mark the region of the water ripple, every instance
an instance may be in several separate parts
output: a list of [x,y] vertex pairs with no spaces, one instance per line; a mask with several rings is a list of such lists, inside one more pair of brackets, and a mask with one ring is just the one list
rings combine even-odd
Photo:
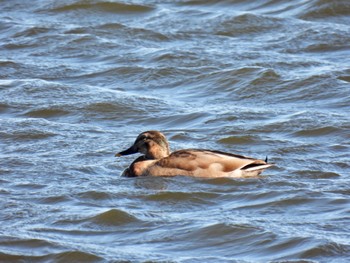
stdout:
[[[347,1],[306,0],[256,1],[243,0],[115,1],[98,0],[32,1],[11,0],[1,2],[0,22],[0,208],[0,261],[79,262],[308,262],[347,262],[349,257],[349,170],[349,109],[349,22]],[[171,149],[194,148],[215,149],[269,160],[277,164],[258,178],[250,179],[215,178],[207,179],[182,177],[166,178],[123,178],[119,175],[136,157],[114,158],[115,153],[130,146],[141,131],[161,129],[171,142]]]
[[88,10],[104,12],[119,13],[125,14],[126,13],[143,13],[152,11],[154,9],[152,6],[136,4],[129,4],[121,2],[112,2],[104,1],[95,2],[78,1],[74,2],[76,3],[66,4],[59,4],[52,7],[51,6],[51,10],[55,12],[68,12],[73,11]]

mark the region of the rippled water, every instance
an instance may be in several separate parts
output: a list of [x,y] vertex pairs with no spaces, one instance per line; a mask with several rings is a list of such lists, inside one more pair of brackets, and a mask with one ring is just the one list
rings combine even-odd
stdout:
[[[300,0],[156,1],[76,0],[54,1],[2,0],[0,4],[0,221],[0,262],[275,262],[349,262],[350,258],[350,46],[350,1]],[[191,148],[207,148],[264,158],[267,154],[276,167],[266,170],[260,179],[199,179],[182,177],[166,178],[123,178],[119,176],[134,157],[115,160],[114,153],[130,145],[139,133],[151,129],[161,130],[168,136],[172,149]]]

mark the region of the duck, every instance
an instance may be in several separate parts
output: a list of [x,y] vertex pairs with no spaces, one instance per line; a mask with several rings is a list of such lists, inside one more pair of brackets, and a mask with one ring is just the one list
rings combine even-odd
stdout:
[[169,144],[164,134],[159,131],[153,130],[140,133],[131,147],[114,155],[120,157],[138,153],[143,154],[132,162],[130,166],[123,172],[122,176],[127,177],[156,176],[168,177],[173,176],[187,176],[209,178],[230,177],[235,178],[258,177],[265,169],[275,165],[267,162],[267,157],[265,161],[241,155],[214,150],[200,149],[185,149],[174,151],[171,154]]

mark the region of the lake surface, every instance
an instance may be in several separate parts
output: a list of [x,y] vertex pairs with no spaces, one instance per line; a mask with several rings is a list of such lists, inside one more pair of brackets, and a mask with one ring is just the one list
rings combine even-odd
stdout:
[[[325,262],[329,263],[350,262],[350,1],[302,0],[157,1],[77,0],[1,0],[0,8],[0,262],[235,262],[240,263],[263,262]],[[172,150],[187,148],[206,148],[246,155],[262,159],[267,156],[276,166],[265,171],[259,179],[199,179],[180,176],[169,178],[122,178],[121,173],[137,156],[116,159],[113,154],[131,145],[139,133],[147,130],[161,130],[169,139]]]

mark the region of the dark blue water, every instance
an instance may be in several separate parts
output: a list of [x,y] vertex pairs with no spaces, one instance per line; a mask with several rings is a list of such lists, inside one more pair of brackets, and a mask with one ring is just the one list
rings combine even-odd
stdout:
[[[348,262],[350,258],[350,83],[350,4],[346,1],[301,0],[293,1],[244,1],[105,1],[99,0],[35,1],[0,0],[0,223],[0,262],[301,262]],[[121,178],[121,172],[136,158],[131,156],[116,160],[113,154],[130,146],[139,133],[151,129],[161,130],[168,138],[172,150],[187,148],[204,148],[242,154],[262,159],[267,155],[276,166],[267,170],[257,179],[200,179],[177,176],[173,178]]]

